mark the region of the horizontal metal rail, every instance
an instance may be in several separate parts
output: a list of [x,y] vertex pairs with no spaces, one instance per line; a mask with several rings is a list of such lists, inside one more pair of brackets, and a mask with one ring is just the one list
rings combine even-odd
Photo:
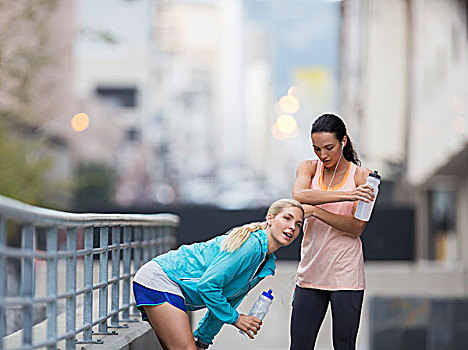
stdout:
[[[7,330],[11,312],[20,313],[22,336],[21,345],[14,350],[45,348],[50,350],[59,348],[75,349],[76,344],[91,343],[103,343],[94,336],[105,334],[117,334],[111,329],[126,327],[122,322],[132,322],[131,313],[136,311],[131,296],[130,281],[140,266],[152,258],[174,247],[176,242],[176,230],[179,224],[179,217],[173,214],[76,214],[35,207],[0,195],[0,350],[6,349]],[[34,317],[37,308],[45,307],[47,330],[41,339],[33,339]],[[66,326],[64,332],[58,334],[58,317],[64,313]],[[16,287],[11,276],[11,266],[19,266]],[[82,321],[77,318],[77,305],[82,315]],[[42,294],[37,291],[46,289]],[[78,296],[82,302],[77,303]],[[20,244],[9,244],[16,241]]]
[[37,227],[57,226],[66,227],[114,226],[130,224],[133,226],[137,225],[142,226],[159,226],[163,225],[177,227],[179,224],[179,217],[173,214],[96,214],[92,213],[82,214],[65,212],[42,208],[30,205],[4,196],[0,196],[0,213],[5,217],[25,223],[33,223]]

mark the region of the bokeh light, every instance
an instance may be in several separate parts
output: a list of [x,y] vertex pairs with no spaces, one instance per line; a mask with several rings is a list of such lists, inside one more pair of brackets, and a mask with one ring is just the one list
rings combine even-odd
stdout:
[[456,114],[464,114],[465,110],[465,103],[463,99],[459,97],[454,97],[452,102],[452,106],[453,110]]
[[300,104],[299,100],[295,97],[291,95],[287,95],[280,98],[279,102],[279,106],[284,113],[289,114],[293,114],[297,112],[299,110]]
[[288,135],[282,132],[278,129],[277,123],[273,123],[271,127],[271,130],[273,137],[279,140],[283,140],[288,138]]
[[297,127],[297,123],[295,118],[290,115],[286,114],[282,114],[284,115],[279,116],[276,122],[277,126],[277,127],[281,132],[285,134],[289,134],[293,133],[296,129]]
[[172,203],[175,199],[175,192],[173,188],[169,185],[165,184],[158,187],[156,194],[156,197],[159,202],[163,204],[168,204]]
[[463,116],[456,116],[453,123],[454,129],[457,133],[462,134],[465,132],[466,128],[466,122]]
[[290,96],[295,96],[297,92],[297,87],[295,86],[291,86],[288,90],[287,94]]
[[88,128],[90,124],[90,120],[89,116],[85,113],[77,113],[72,117],[71,124],[72,129],[76,132],[80,132],[84,131]]

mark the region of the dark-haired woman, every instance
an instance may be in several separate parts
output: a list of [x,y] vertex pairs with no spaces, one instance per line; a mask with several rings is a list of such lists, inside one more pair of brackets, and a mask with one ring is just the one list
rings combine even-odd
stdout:
[[291,350],[314,350],[317,335],[329,304],[331,305],[333,324],[333,345],[335,350],[349,350],[355,348],[365,285],[362,246],[360,238],[366,223],[353,217],[359,199],[368,202],[374,200],[372,187],[365,184],[370,170],[361,167],[343,121],[338,116],[331,114],[324,114],[313,123],[311,133],[313,149],[319,160],[305,160],[299,164],[292,196],[304,206],[307,219],[304,226],[304,234],[301,247],[301,260],[299,264],[293,304],[291,326]]

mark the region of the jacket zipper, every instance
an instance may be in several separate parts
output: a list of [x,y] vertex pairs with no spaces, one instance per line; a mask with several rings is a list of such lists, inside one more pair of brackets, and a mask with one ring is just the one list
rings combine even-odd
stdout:
[[258,270],[262,264],[265,259],[266,255],[264,256],[262,255],[263,258],[261,262],[250,279],[249,280],[249,285],[250,287],[250,283],[256,276],[256,274]]
[[[265,257],[263,257],[262,261],[259,265],[250,279],[249,278],[248,284],[248,288],[247,292],[250,291],[251,281],[258,277],[255,277],[256,273],[262,264]],[[239,291],[232,295],[227,297],[228,298],[232,298],[237,296],[241,293],[243,289],[239,290]]]
[[[254,272],[252,276],[249,280],[248,285],[248,290],[250,290],[251,282],[253,280],[256,278],[256,274],[258,270],[262,264],[266,256],[267,255],[263,256],[262,254],[263,259]],[[198,281],[201,279],[199,278],[179,278],[180,281]],[[232,298],[239,295],[242,291],[241,289],[240,291],[239,291],[232,295],[227,297],[228,298]],[[186,304],[188,305],[196,307],[200,307],[201,305]]]

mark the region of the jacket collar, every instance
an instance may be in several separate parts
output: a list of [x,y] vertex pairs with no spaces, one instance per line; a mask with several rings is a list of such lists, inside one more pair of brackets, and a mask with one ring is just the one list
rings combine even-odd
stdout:
[[250,233],[259,239],[261,246],[262,252],[262,256],[266,256],[267,260],[263,268],[256,277],[263,278],[270,275],[274,275],[276,266],[276,257],[273,253],[266,255],[268,251],[268,238],[266,230],[259,230],[252,233]]

